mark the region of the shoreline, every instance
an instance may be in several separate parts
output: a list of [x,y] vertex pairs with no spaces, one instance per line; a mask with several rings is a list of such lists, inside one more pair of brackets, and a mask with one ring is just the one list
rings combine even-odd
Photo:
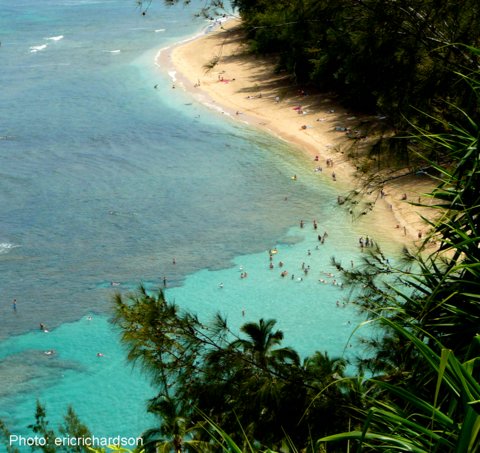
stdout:
[[[234,121],[240,122],[268,133],[286,142],[303,155],[324,182],[336,185],[339,197],[357,188],[359,179],[354,161],[348,157],[354,143],[346,135],[364,120],[360,117],[338,105],[332,93],[307,93],[292,85],[287,74],[275,72],[272,60],[247,53],[239,18],[232,18],[221,23],[213,31],[210,26],[208,32],[199,33],[169,47],[160,49],[155,58],[156,65],[172,79],[172,89],[183,89],[198,102]],[[383,234],[408,245],[421,243],[430,228],[421,217],[432,218],[435,212],[425,207],[412,206],[409,201],[427,203],[425,196],[435,185],[429,177],[406,176],[385,184],[381,195],[380,190],[360,196],[366,215],[359,215],[358,220],[365,229],[383,230]]]

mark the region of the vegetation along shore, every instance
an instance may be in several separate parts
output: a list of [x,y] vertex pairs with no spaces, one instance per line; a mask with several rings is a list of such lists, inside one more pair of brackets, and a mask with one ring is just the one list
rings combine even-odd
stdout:
[[[373,207],[381,211],[393,233],[412,237],[400,264],[392,265],[377,247],[364,252],[363,264],[351,268],[335,263],[359,311],[378,326],[378,335],[364,340],[365,352],[348,373],[345,360],[321,350],[303,359],[295,350],[282,345],[283,333],[275,328],[275,320],[266,319],[245,323],[237,333],[220,315],[206,324],[166,299],[162,291],[152,294],[141,287],[135,294],[115,294],[113,322],[119,327],[130,359],[148,370],[159,393],[149,401],[148,411],[158,416],[158,426],[146,427],[142,451],[350,452],[355,451],[480,452],[480,191],[479,105],[480,83],[480,4],[469,0],[460,3],[422,0],[391,1],[237,0],[231,4],[239,19],[230,20],[200,39],[160,53],[157,64],[175,73],[172,90],[182,87],[232,118],[265,128],[302,148],[322,177],[339,186],[339,203],[360,217]],[[220,2],[212,0],[202,12],[213,20],[227,13]],[[45,420],[37,415],[37,432],[46,432]],[[146,15],[149,5],[140,1]]]
[[[292,83],[289,73],[275,71],[275,62],[272,56],[260,56],[250,52],[245,31],[240,20],[232,17],[227,22],[221,22],[213,31],[182,44],[161,51],[157,57],[158,66],[173,75],[172,87],[184,89],[201,102],[232,119],[267,131],[295,146],[311,163],[312,170],[318,174],[320,180],[332,181],[338,189],[340,204],[351,197],[354,203],[360,202],[351,212],[358,222],[365,223],[366,227],[385,230],[388,234],[407,241],[418,240],[429,228],[423,217],[429,217],[435,212],[428,208],[429,200],[425,195],[434,187],[434,181],[428,174],[416,172],[402,163],[392,170],[391,166],[386,169],[368,154],[374,143],[380,139],[378,128],[385,127],[386,116],[351,111],[342,106],[334,92],[319,92],[316,88]],[[368,185],[367,178],[379,164],[383,172],[383,181]],[[364,219],[358,219],[359,215],[371,212],[374,207],[376,212]],[[422,206],[414,205],[409,201],[423,200]]]

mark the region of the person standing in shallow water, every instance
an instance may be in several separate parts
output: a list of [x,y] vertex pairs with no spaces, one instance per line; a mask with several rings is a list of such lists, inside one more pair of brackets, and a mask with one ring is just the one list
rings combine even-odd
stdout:
[[16,312],[17,310],[17,304],[16,299],[13,299],[12,306],[13,311]]

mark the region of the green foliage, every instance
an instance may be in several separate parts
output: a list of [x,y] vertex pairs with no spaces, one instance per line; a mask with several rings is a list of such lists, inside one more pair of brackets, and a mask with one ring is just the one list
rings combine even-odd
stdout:
[[[373,319],[378,319],[383,328],[378,339],[367,341],[373,350],[372,358],[362,363],[375,375],[367,381],[369,392],[365,400],[366,410],[359,409],[355,430],[321,438],[322,442],[355,442],[358,451],[480,452],[480,306],[479,302],[480,286],[480,240],[479,219],[480,215],[479,168],[480,157],[478,121],[456,106],[451,106],[463,120],[461,125],[448,124],[448,132],[439,134],[417,127],[418,134],[415,139],[421,141],[425,150],[431,154],[448,154],[452,164],[442,166],[431,160],[426,163],[438,176],[439,186],[430,194],[440,215],[437,220],[431,222],[432,232],[416,255],[405,253],[404,267],[392,268],[378,251],[366,257],[363,269],[345,272],[351,283],[364,287],[356,302]],[[480,70],[463,77],[470,85],[475,98],[474,112],[479,99]],[[426,247],[433,239],[438,245],[432,252]],[[380,275],[388,276],[379,282]]]
[[[219,15],[227,14],[231,14],[233,10],[229,9],[223,0],[205,0],[202,6],[199,11],[195,13],[195,17],[203,17],[207,19],[212,19]],[[147,15],[150,8],[152,4],[153,0],[135,0],[140,12],[143,16]],[[191,2],[191,0],[163,0],[163,3],[168,6],[174,6],[180,3],[187,7]]]
[[181,312],[177,306],[166,301],[162,292],[148,294],[142,286],[137,292],[126,297],[116,294],[114,322],[121,328],[123,340],[128,347],[129,358],[140,363],[158,387],[158,395],[150,400],[148,410],[161,418],[159,427],[148,430],[144,435],[145,448],[163,445],[173,446],[172,452],[182,449],[189,451],[205,448],[210,439],[205,433],[205,416],[223,429],[237,442],[243,442],[238,433],[239,420],[246,435],[263,445],[282,445],[288,433],[295,443],[304,444],[309,439],[327,432],[335,426],[344,426],[344,420],[339,414],[346,396],[336,384],[343,376],[346,361],[331,358],[319,352],[301,363],[297,353],[289,347],[282,347],[283,333],[275,328],[275,321],[260,319],[258,323],[248,323],[242,326],[240,336],[230,330],[225,320],[218,315],[211,323],[205,324],[192,314]]
[[341,94],[347,105],[365,111],[381,111],[389,116],[393,126],[397,128],[408,127],[404,117],[424,123],[426,118],[410,107],[414,106],[422,111],[448,118],[455,113],[444,107],[441,100],[446,99],[466,108],[470,100],[469,92],[451,78],[454,71],[468,72],[475,69],[478,63],[478,55],[473,56],[457,43],[476,45],[480,44],[480,5],[474,0],[454,3],[444,0],[408,0],[403,2],[374,0],[285,0],[274,2],[247,0],[237,0],[233,2],[239,9],[253,49],[258,52],[276,54],[281,66],[293,75],[297,83],[308,84],[321,89],[333,90]]
[[[149,410],[161,416],[163,423],[156,432],[164,437],[152,438],[152,446],[170,445],[174,451],[221,447],[225,451],[262,451],[264,444],[278,450],[323,449],[323,442],[340,442],[340,448],[357,447],[358,451],[478,452],[480,423],[479,363],[480,287],[480,235],[478,222],[480,217],[478,117],[479,74],[473,70],[467,76],[457,73],[464,86],[455,84],[440,118],[429,113],[423,127],[416,118],[410,125],[417,134],[408,138],[425,152],[425,166],[438,177],[439,184],[431,195],[441,216],[431,224],[432,232],[418,253],[405,252],[403,262],[393,266],[378,248],[364,255],[364,265],[355,269],[345,269],[335,262],[350,283],[361,291],[354,291],[358,307],[382,325],[378,337],[365,340],[365,346],[374,351],[370,358],[360,360],[358,376],[344,378],[345,361],[318,352],[301,362],[294,350],[280,346],[284,335],[275,329],[275,321],[260,319],[258,323],[246,323],[236,335],[219,315],[208,325],[164,300],[162,292],[150,296],[143,288],[126,299],[116,295],[115,321],[122,329],[130,358],[141,362],[159,387],[159,395],[150,402]],[[358,2],[347,13],[345,7],[350,2],[318,2],[314,5],[306,1],[269,4],[260,2],[242,3],[242,9],[258,49],[282,48],[283,31],[269,41],[267,30],[283,17],[285,29],[304,22],[298,41],[289,41],[294,50],[308,39],[311,29],[321,26],[312,22],[309,7],[329,18],[330,29],[323,32],[329,51],[354,45],[362,52],[370,52],[372,61],[381,69],[383,62],[374,60],[380,54],[391,52],[398,61],[391,74],[402,73],[395,83],[415,85],[415,90],[432,87],[418,82],[419,73],[427,78],[439,71],[438,62],[427,45],[435,37],[445,45],[447,36],[436,28],[424,29],[438,14],[408,5],[398,13],[389,2],[384,10],[374,1]],[[387,23],[395,24],[397,20],[403,33],[404,47],[397,51],[387,32]],[[335,78],[351,85],[371,83],[357,74],[336,69]],[[380,42],[369,41],[368,30],[375,27],[379,16],[385,21]],[[377,79],[376,104],[382,91],[399,97],[387,82]],[[455,45],[459,49],[473,62],[480,52],[465,46]],[[408,54],[420,70],[402,71]],[[410,51],[412,32],[425,48]],[[450,19],[458,14],[442,3],[438,8]],[[320,52],[320,41],[296,54]],[[475,93],[475,101],[470,95],[468,112],[462,105],[467,91]],[[435,240],[438,246],[431,252],[425,245]],[[354,54],[348,63],[359,67]],[[328,55],[323,55],[322,65],[329,64]],[[313,448],[312,441],[321,437],[320,443]],[[342,22],[348,13],[349,28]],[[267,17],[271,24],[261,28]],[[331,436],[343,427],[344,433]],[[268,8],[278,6],[273,15]],[[452,52],[450,43],[443,51]],[[364,380],[364,371],[371,377]]]
[[106,448],[93,448],[87,447],[87,451],[90,453],[142,453],[145,451],[142,449],[133,451],[128,449],[113,445],[111,445]]
[[[59,432],[62,437],[70,438],[83,439],[92,438],[92,435],[87,426],[81,422],[71,406],[68,406],[67,413],[64,417],[64,423],[59,428]],[[73,445],[69,447],[69,452],[76,452],[80,453],[85,451],[85,448],[83,446]]]
[[[93,451],[87,446],[81,445],[74,445],[74,443],[67,445],[57,445],[56,440],[61,438],[78,439],[82,439],[93,438],[89,430],[79,419],[72,407],[68,407],[67,412],[64,417],[63,424],[59,426],[58,433],[50,427],[50,423],[47,418],[46,409],[44,405],[37,401],[35,415],[35,422],[28,426],[39,441],[35,443],[30,447],[32,451],[40,450],[46,453],[52,453],[62,451],[83,453]],[[19,453],[20,450],[15,447],[11,442],[11,434],[4,422],[0,419],[0,439],[6,447],[8,453]]]
[[33,446],[31,450],[41,450],[45,453],[55,453],[56,449],[54,444],[54,440],[56,437],[55,433],[53,429],[49,428],[49,423],[46,417],[46,411],[44,406],[37,400],[36,407],[35,419],[35,423],[28,426],[37,435],[46,440],[45,445]]
[[[440,182],[431,195],[441,216],[431,224],[432,232],[417,254],[405,250],[403,261],[393,266],[378,248],[364,255],[364,265],[350,270],[335,262],[354,289],[355,304],[381,327],[377,337],[363,340],[372,355],[358,362],[358,374],[345,378],[346,361],[318,352],[301,361],[294,349],[282,346],[283,333],[275,328],[275,320],[264,319],[243,325],[237,334],[219,314],[208,324],[164,299],[162,291],[150,294],[141,286],[135,294],[115,295],[113,322],[120,328],[129,359],[147,371],[159,393],[148,402],[148,411],[159,416],[159,424],[144,432],[145,452],[232,451],[267,452],[266,444],[278,451],[343,451],[354,448],[358,451],[480,452],[480,229],[480,181],[479,108],[480,4],[473,0],[458,2],[423,0],[389,1],[319,0],[235,0],[254,51],[277,54],[280,67],[290,71],[296,82],[338,91],[350,105],[388,113],[394,126],[415,131],[399,149],[409,159],[414,147],[424,153],[425,166]],[[70,408],[59,433],[78,438],[90,434]],[[39,402],[32,431],[48,440],[56,437]],[[205,15],[223,6],[220,1],[206,3]],[[73,451],[127,451],[113,446],[102,450],[79,448]],[[10,431],[0,422],[0,434],[7,440]],[[48,452],[59,451],[49,444],[36,448]],[[438,246],[432,251],[425,246],[433,240]],[[144,13],[150,2],[138,1]],[[7,446],[9,452],[16,453],[15,447]]]
[[11,445],[10,439],[12,434],[2,420],[0,420],[0,439],[5,446],[6,446],[7,452],[8,453],[19,453],[19,451],[15,446]]
[[[474,453],[480,451],[480,384],[478,378],[478,365],[480,365],[480,355],[465,363],[459,361],[451,350],[444,348],[438,341],[434,340],[440,351],[439,355],[419,338],[417,328],[406,329],[396,322],[381,317],[380,321],[397,332],[401,338],[411,343],[418,353],[419,359],[424,361],[435,375],[437,380],[431,382],[434,389],[429,400],[419,396],[419,392],[400,385],[393,385],[384,380],[370,379],[371,383],[384,391],[388,398],[384,397],[380,400],[370,399],[371,407],[364,414],[365,423],[359,430],[324,437],[318,442],[338,442],[355,441],[358,446],[357,451],[409,451],[424,453],[435,451],[448,452],[469,452]],[[474,342],[478,344],[480,337],[475,337]]]

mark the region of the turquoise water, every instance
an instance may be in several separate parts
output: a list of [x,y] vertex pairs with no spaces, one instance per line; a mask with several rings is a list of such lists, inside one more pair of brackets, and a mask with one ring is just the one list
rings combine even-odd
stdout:
[[[117,336],[113,333],[107,320],[103,317],[93,316],[91,320],[85,318],[73,323],[66,323],[49,333],[35,332],[14,337],[3,342],[0,347],[2,386],[0,397],[2,408],[1,418],[7,422],[13,434],[28,436],[29,430],[25,428],[33,421],[36,398],[46,405],[48,417],[54,427],[59,423],[69,404],[73,406],[80,419],[90,427],[93,434],[100,436],[128,435],[132,437],[137,430],[147,426],[153,426],[154,420],[141,411],[142,402],[152,396],[152,391],[143,376],[133,372],[130,366],[125,365],[124,352],[119,348]],[[44,352],[55,350],[54,355],[48,355]],[[101,357],[96,357],[99,352],[105,354]]]
[[[161,286],[164,275],[168,281],[167,297],[204,318],[220,310],[234,327],[258,318],[276,318],[286,342],[304,355],[322,349],[334,356],[350,352],[349,336],[358,321],[352,308],[336,305],[345,295],[331,276],[330,256],[359,263],[358,235],[365,234],[336,206],[336,187],[312,172],[312,164],[284,143],[232,121],[196,103],[180,90],[172,92],[168,75],[153,63],[157,50],[206,28],[206,21],[192,18],[196,6],[167,8],[155,1],[144,17],[131,0],[22,0],[15,2],[0,1],[0,113],[0,296],[0,416],[14,434],[28,434],[37,397],[46,405],[51,424],[58,425],[69,403],[97,436],[135,436],[155,423],[144,411],[145,400],[155,394],[145,378],[125,361],[125,355],[108,321],[112,290],[130,291],[143,282],[150,288]],[[267,250],[278,247],[270,270]],[[326,230],[329,236],[323,246],[316,237]],[[39,331],[40,322],[48,326],[49,334]],[[302,271],[302,263],[311,268],[307,276]],[[318,231],[313,230],[312,219],[318,220]],[[12,310],[12,300],[17,299],[17,311]]]

